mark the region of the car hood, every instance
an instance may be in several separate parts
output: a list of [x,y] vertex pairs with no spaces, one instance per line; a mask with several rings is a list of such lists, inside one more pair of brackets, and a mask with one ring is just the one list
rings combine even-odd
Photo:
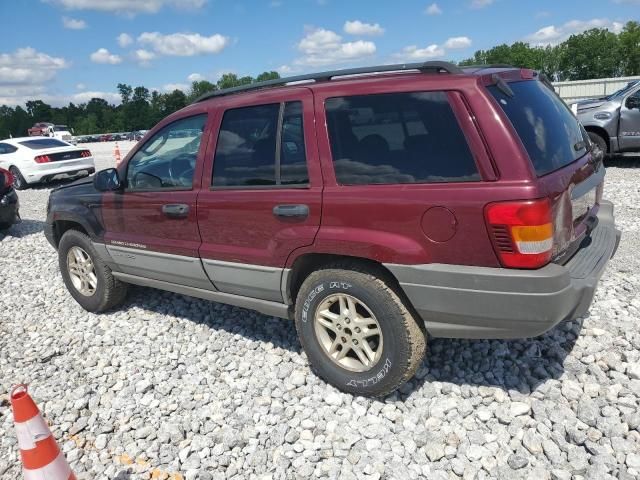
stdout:
[[57,192],[61,192],[66,195],[82,194],[93,193],[97,192],[94,187],[93,182],[93,175],[88,177],[84,177],[67,184],[61,185],[53,189],[51,193]]
[[577,102],[578,108],[579,110],[586,109],[595,108],[599,107],[604,104],[607,103],[607,100],[601,99],[587,99],[589,100],[584,100]]

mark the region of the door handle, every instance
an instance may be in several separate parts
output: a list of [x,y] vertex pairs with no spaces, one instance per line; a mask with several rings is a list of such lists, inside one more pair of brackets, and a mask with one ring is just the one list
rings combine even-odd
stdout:
[[188,216],[189,210],[189,206],[186,204],[166,204],[162,206],[162,213],[168,217],[173,218],[183,218]]
[[284,217],[288,218],[297,217],[301,217],[306,218],[309,214],[309,209],[308,205],[301,204],[295,205],[278,205],[273,208],[273,212],[274,216],[279,217]]

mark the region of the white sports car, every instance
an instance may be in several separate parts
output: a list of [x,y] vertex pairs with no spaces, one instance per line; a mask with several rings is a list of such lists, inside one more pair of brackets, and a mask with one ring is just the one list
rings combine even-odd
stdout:
[[13,174],[14,180],[14,187],[18,190],[27,188],[29,184],[51,181],[55,178],[67,178],[79,175],[89,175],[95,172],[95,162],[90,150],[77,147],[59,139],[47,137],[20,137],[0,141],[0,168],[5,168]]

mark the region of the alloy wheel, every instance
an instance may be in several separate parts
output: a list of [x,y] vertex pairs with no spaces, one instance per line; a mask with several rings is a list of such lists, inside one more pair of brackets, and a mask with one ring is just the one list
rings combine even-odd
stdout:
[[85,250],[77,246],[72,246],[67,253],[67,267],[70,279],[75,289],[84,296],[91,296],[95,294],[97,287],[97,277],[94,264],[91,258]]
[[364,372],[370,370],[378,361],[382,355],[383,343],[383,337],[381,328],[375,316],[364,302],[348,294],[340,293],[328,296],[317,308],[314,317],[314,327],[317,338],[325,354],[335,363],[341,367],[353,372]]

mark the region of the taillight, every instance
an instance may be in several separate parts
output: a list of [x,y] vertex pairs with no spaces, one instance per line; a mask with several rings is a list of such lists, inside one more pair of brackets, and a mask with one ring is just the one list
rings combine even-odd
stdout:
[[0,168],[0,188],[4,189],[4,188],[12,186],[15,180],[13,175],[10,171]]
[[486,206],[485,215],[487,223],[492,235],[495,249],[503,266],[511,268],[538,268],[547,264],[551,259],[553,244],[553,225],[551,204],[547,199],[493,203]]
[[35,162],[39,164],[48,163],[51,161],[49,156],[47,155],[40,155],[35,157]]
[[86,158],[91,156],[91,154],[90,150],[82,150],[81,153],[81,157]]

